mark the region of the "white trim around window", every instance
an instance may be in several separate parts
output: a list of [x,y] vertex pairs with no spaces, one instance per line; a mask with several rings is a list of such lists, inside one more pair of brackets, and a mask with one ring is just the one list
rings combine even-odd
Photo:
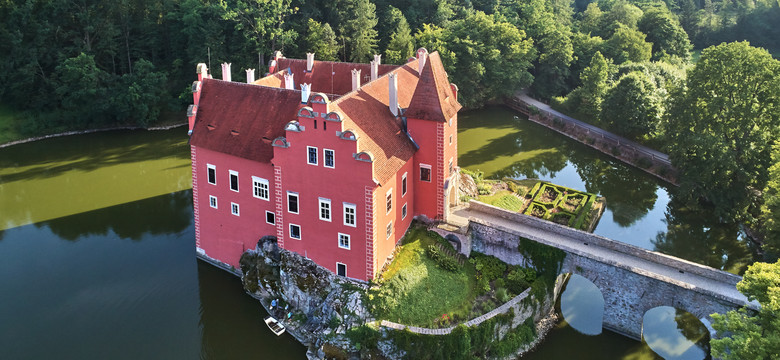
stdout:
[[[294,224],[290,223],[292,224],[289,224],[289,237],[292,239],[300,240],[301,238],[301,229],[300,225]],[[297,232],[297,237],[295,236],[296,234]]]
[[[323,149],[323,166],[326,168],[335,168],[335,151],[331,149]],[[330,165],[327,164],[330,162]]]
[[240,216],[239,205],[239,204],[232,202],[231,203],[231,213],[236,216]]
[[386,196],[386,216],[388,213],[389,215],[392,210],[392,188],[391,188],[387,191]]
[[351,243],[350,240],[350,234],[338,233],[338,247],[342,249],[350,250]]
[[[420,180],[423,181],[427,182],[431,182],[432,174],[432,166],[430,165],[421,163],[419,167],[420,167]],[[428,176],[423,176],[423,170],[426,170]]]
[[357,220],[356,217],[357,212],[356,209],[356,205],[344,202],[343,205],[343,224],[346,226],[356,227]]
[[[295,214],[299,214],[300,206],[299,195],[295,192],[287,191],[287,204],[288,212],[291,213]],[[294,198],[295,199],[294,203],[294,207],[291,208],[291,204],[293,204],[292,198],[293,199]]]
[[270,188],[268,180],[260,177],[252,176],[253,188],[253,197],[268,201],[269,199]]
[[209,184],[216,185],[216,166],[211,164],[207,164],[207,181]]
[[[336,272],[338,276],[341,276],[346,277],[347,275],[347,265],[343,263],[337,262],[336,264],[337,272]],[[342,267],[343,269],[343,274],[339,274],[339,268]]]
[[393,232],[393,223],[394,222],[390,221],[387,226],[386,231],[386,238],[388,239],[392,236]]
[[318,151],[317,147],[315,147],[307,146],[307,152],[306,154],[307,164],[314,165],[318,165]]
[[265,211],[266,217],[266,223],[271,225],[275,225],[275,213],[270,211]]
[[[239,192],[239,174],[238,172],[233,170],[229,170],[229,177],[230,183],[229,181],[230,190],[231,190],[235,192]],[[235,183],[234,181],[235,178]]]
[[216,196],[209,195],[209,203],[211,208],[217,209],[218,207],[218,200]]
[[329,199],[323,198],[319,198],[319,219],[321,220],[330,222],[332,217],[332,213],[331,200]]
[[402,208],[402,221],[406,217],[408,212],[407,209],[407,203],[405,203]]

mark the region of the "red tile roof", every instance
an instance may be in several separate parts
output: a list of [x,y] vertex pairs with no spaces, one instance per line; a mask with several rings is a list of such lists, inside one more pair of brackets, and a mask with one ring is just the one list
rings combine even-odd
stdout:
[[424,67],[421,77],[414,94],[412,101],[404,115],[411,118],[444,122],[452,118],[462,106],[457,102],[450,86],[447,76],[440,58],[437,51],[429,55]]
[[190,144],[232,155],[269,164],[274,155],[271,141],[277,137],[285,135],[284,127],[289,121],[297,119],[297,111],[301,107],[299,91],[211,79],[205,79],[202,85],[199,105]]
[[[361,84],[367,84],[370,80],[370,64],[321,61],[314,60],[311,72],[306,72],[306,59],[295,59],[279,58],[277,61],[276,71],[283,71],[289,69],[294,75],[294,81],[296,89],[300,89],[300,83],[307,83],[312,84],[312,92],[320,92],[328,94],[335,94],[342,95],[352,91],[352,80],[351,70],[356,69],[361,70]],[[397,65],[379,65],[378,70],[378,78],[398,67]],[[282,79],[281,87],[285,86]]]

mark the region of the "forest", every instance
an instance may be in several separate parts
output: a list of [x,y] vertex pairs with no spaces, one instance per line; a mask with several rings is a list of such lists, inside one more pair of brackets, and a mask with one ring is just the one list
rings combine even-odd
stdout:
[[0,4],[0,104],[20,118],[17,131],[28,136],[67,130],[133,125],[145,127],[168,121],[183,122],[197,63],[206,62],[213,71],[223,62],[232,63],[233,78],[240,79],[244,69],[251,68],[264,75],[270,55],[278,49],[287,57],[302,58],[310,51],[320,60],[366,62],[377,52],[384,63],[403,64],[419,46],[439,53],[452,82],[459,86],[459,101],[467,108],[477,108],[523,89],[563,112],[668,152],[680,173],[682,193],[691,195],[684,201],[712,206],[722,221],[743,223],[752,238],[763,244],[768,254],[780,253],[780,112],[780,63],[771,54],[780,52],[780,6],[777,0],[421,0],[116,0],[4,0]]

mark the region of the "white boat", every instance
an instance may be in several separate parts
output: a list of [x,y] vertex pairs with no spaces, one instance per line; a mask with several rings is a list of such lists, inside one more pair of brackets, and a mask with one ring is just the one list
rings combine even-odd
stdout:
[[266,324],[269,328],[275,335],[279,336],[285,332],[285,327],[277,320],[271,316],[267,316],[264,320]]

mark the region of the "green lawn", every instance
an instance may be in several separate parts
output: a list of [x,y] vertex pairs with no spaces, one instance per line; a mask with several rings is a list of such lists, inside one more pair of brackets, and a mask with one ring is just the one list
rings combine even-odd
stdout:
[[16,112],[8,106],[0,104],[0,144],[2,144],[24,138],[18,131],[19,127],[17,123],[19,119]]
[[381,286],[369,293],[369,300],[378,319],[384,319],[409,325],[424,326],[431,326],[445,314],[452,318],[468,318],[476,295],[476,269],[467,261],[459,272],[450,272],[441,268],[425,254],[425,248],[436,243],[438,235],[431,235],[424,227],[413,227],[406,235],[397,256],[382,276]]

